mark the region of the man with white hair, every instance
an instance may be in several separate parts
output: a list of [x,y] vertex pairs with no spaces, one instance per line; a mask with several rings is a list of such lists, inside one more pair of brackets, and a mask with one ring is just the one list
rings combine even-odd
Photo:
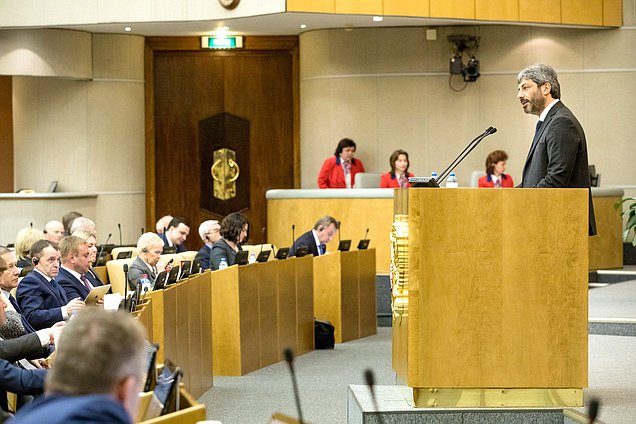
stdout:
[[135,290],[139,280],[144,274],[148,276],[149,280],[154,283],[158,274],[165,269],[167,261],[161,260],[161,256],[164,246],[163,240],[156,233],[145,233],[140,236],[137,243],[137,247],[139,251],[139,256],[133,262],[129,268],[128,277],[129,287],[133,290]]
[[90,219],[85,217],[78,217],[72,222],[70,234],[80,231],[84,231],[92,234],[96,234],[96,226],[94,222]]
[[[22,408],[12,422],[16,424],[25,423],[39,423],[58,424],[88,422],[92,423],[129,424],[137,414],[139,393],[142,388],[142,379],[145,356],[145,332],[140,323],[130,316],[122,312],[108,312],[97,308],[79,313],[66,327],[60,338],[57,349],[55,364],[46,377],[44,399]],[[96,360],[96,358],[108,358],[108,360]]]
[[63,224],[56,220],[52,220],[47,222],[45,226],[43,231],[45,239],[51,241],[55,243],[59,243],[62,238],[63,238],[65,234],[65,230]]
[[199,234],[204,244],[204,245],[198,252],[195,258],[198,260],[201,265],[202,269],[210,269],[210,257],[212,245],[221,238],[220,231],[220,223],[216,220],[207,220],[199,225]]

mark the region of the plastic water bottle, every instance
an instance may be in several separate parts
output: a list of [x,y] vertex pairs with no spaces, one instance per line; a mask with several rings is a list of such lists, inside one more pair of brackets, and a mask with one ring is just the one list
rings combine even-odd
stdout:
[[438,175],[436,171],[435,171],[434,170],[431,174],[431,178],[435,179],[436,181],[438,177]]
[[448,188],[458,188],[459,186],[458,181],[454,172],[451,172],[448,178],[447,177],[446,186]]
[[252,264],[256,262],[256,256],[254,252],[251,252],[249,256],[248,261],[251,265]]
[[219,265],[219,270],[220,270],[228,268],[228,264],[227,261],[225,257],[223,257],[220,262]]
[[139,285],[141,286],[142,292],[151,291],[152,289],[152,284],[147,274],[143,274],[140,278],[138,282]]

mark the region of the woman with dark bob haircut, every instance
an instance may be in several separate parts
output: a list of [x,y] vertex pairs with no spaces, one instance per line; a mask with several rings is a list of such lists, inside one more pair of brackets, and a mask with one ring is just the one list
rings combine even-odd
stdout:
[[505,151],[501,150],[495,150],[488,155],[486,159],[486,175],[480,178],[477,185],[481,188],[508,188],[515,187],[511,176],[504,173],[506,169],[506,162],[508,157]]
[[229,266],[236,264],[236,253],[241,250],[241,244],[247,240],[248,235],[249,223],[245,217],[239,213],[231,213],[223,219],[220,225],[220,230],[221,238],[213,244],[210,255],[210,264],[212,270],[218,270],[219,266],[224,258]]
[[413,174],[408,172],[410,164],[408,153],[406,151],[398,149],[391,154],[389,160],[391,171],[381,176],[380,188],[406,188],[411,187],[408,178],[413,176]]
[[354,159],[356,148],[356,143],[352,140],[348,138],[343,138],[338,144],[333,156],[326,159],[323,164],[319,173],[318,180],[318,184],[319,188],[353,188],[356,174],[360,172],[364,172],[364,167],[360,160]]

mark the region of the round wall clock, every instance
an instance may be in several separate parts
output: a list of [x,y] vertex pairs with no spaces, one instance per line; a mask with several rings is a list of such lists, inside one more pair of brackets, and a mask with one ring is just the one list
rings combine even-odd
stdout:
[[239,4],[240,0],[219,0],[219,2],[224,8],[229,9],[233,9]]

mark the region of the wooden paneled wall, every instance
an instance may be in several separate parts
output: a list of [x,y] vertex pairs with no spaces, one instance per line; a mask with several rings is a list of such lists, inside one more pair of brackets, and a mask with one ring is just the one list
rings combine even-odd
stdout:
[[199,248],[201,241],[195,231],[199,223],[207,219],[220,219],[224,217],[200,208],[200,178],[210,177],[202,174],[199,155],[199,122],[218,113],[226,112],[250,121],[249,188],[250,207],[242,211],[250,221],[251,243],[262,243],[261,227],[266,225],[267,217],[265,191],[271,188],[291,188],[299,186],[298,105],[298,38],[294,37],[245,37],[245,48],[241,50],[212,51],[200,48],[199,38],[147,38],[146,70],[147,92],[146,114],[147,118],[147,226],[154,229],[155,218],[167,214],[184,216],[191,221],[191,234],[187,241],[189,249]]
[[356,0],[287,0],[287,11],[297,11],[323,13],[368,14],[460,19],[500,21],[535,22],[558,24],[602,26],[622,26],[622,0],[564,0],[558,1],[544,0],[371,0],[363,2]]
[[2,166],[0,166],[0,192],[14,192],[13,141],[12,83],[12,77],[8,76],[0,76],[0,152],[2,152]]

